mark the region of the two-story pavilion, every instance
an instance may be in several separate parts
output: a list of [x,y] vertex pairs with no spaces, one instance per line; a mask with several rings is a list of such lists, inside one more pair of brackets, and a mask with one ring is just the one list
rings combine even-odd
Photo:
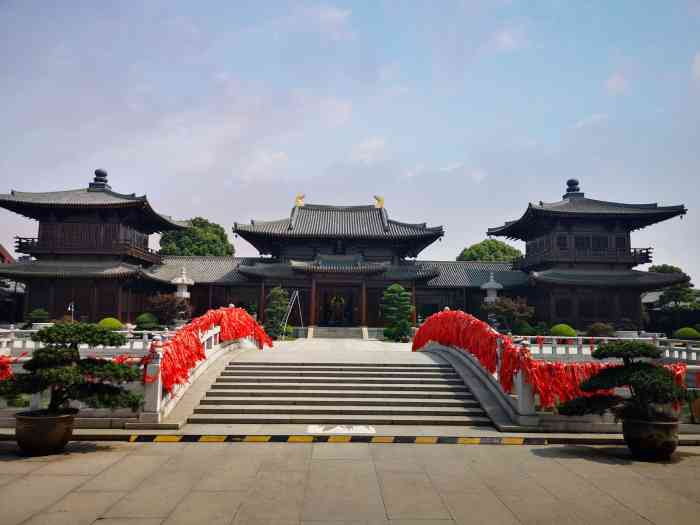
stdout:
[[625,204],[587,198],[580,189],[578,180],[570,179],[567,183],[567,189],[561,200],[553,203],[530,203],[522,216],[499,227],[488,229],[488,235],[521,240],[526,243],[526,255],[514,263],[514,269],[529,273],[531,285],[529,301],[536,306],[537,317],[550,323],[566,322],[578,327],[584,327],[596,321],[619,321],[627,318],[640,326],[642,313],[640,296],[642,292],[658,289],[688,280],[684,274],[663,274],[632,270],[635,266],[651,262],[652,248],[631,248],[631,232],[686,213],[685,205],[661,206],[657,204]]

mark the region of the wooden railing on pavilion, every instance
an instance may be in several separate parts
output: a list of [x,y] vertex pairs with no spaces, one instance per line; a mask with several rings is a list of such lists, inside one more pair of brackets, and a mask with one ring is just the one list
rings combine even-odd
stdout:
[[20,253],[24,253],[32,255],[41,254],[82,255],[107,255],[128,256],[143,260],[155,264],[162,262],[161,256],[156,252],[152,250],[143,248],[127,241],[120,241],[112,242],[102,246],[82,243],[65,243],[40,241],[38,238],[20,237],[15,237],[15,250]]
[[552,249],[536,253],[529,253],[514,260],[514,268],[522,270],[527,270],[535,266],[545,263],[578,263],[587,262],[616,263],[632,265],[647,264],[652,262],[652,248],[634,248],[630,249],[607,249],[601,250],[585,249],[581,250],[573,249]]

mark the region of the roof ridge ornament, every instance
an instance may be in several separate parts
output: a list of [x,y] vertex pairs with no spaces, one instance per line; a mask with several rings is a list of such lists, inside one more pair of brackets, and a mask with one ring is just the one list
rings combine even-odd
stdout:
[[382,209],[384,208],[384,204],[385,200],[384,197],[376,195],[374,197],[375,201],[375,208]]
[[305,198],[305,194],[303,193],[297,193],[295,199],[295,207],[303,207],[305,204],[304,200]]
[[108,175],[106,171],[102,169],[96,169],[94,172],[95,176],[93,181],[89,185],[89,190],[97,191],[108,190],[112,190],[108,183]]
[[579,180],[572,178],[567,180],[566,184],[567,184],[566,192],[563,196],[563,199],[578,198],[582,198],[586,195],[580,190]]

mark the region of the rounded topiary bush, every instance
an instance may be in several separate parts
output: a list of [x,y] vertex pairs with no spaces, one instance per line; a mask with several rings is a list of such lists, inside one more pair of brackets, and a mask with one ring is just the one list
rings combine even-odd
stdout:
[[512,332],[516,335],[527,336],[537,335],[535,329],[526,321],[522,321],[515,324]]
[[111,317],[107,317],[99,321],[98,326],[107,330],[113,331],[122,330],[124,327],[122,323],[118,319]]
[[149,312],[145,312],[136,317],[135,323],[138,330],[153,330],[158,328],[159,326],[158,320],[155,315]]
[[570,326],[563,323],[553,325],[550,330],[550,335],[558,337],[576,337],[577,335],[576,331]]
[[590,325],[587,330],[587,335],[594,337],[613,337],[615,334],[615,329],[613,325],[606,323],[601,322],[597,322]]
[[49,321],[49,312],[42,308],[38,308],[31,311],[27,316],[27,321],[31,323],[45,323]]
[[673,338],[680,339],[700,339],[700,332],[694,328],[690,327],[683,327],[673,332]]

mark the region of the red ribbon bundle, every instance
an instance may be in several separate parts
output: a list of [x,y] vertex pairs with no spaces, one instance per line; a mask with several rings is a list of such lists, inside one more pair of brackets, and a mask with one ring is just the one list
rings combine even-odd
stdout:
[[0,381],[8,379],[13,376],[12,367],[13,359],[7,356],[0,355]]
[[[553,407],[557,401],[564,402],[582,396],[588,396],[605,392],[582,392],[579,384],[605,368],[618,365],[614,363],[589,362],[575,363],[552,362],[533,359],[528,349],[517,345],[508,336],[502,336],[484,322],[464,312],[451,310],[439,312],[429,317],[418,330],[413,340],[413,351],[418,351],[431,342],[460,349],[473,355],[488,372],[495,373],[498,359],[498,338],[501,337],[500,367],[498,381],[505,392],[512,392],[515,376],[522,370],[528,383],[532,385],[534,393],[538,395],[542,407]],[[666,366],[673,372],[677,382],[682,385],[685,381],[686,365],[681,363]],[[542,338],[538,335],[536,343],[541,344]]]
[[[221,329],[219,336],[221,342],[249,337],[254,339],[259,348],[272,345],[272,340],[258,323],[242,308],[229,307],[211,310],[196,318],[176,332],[173,338],[163,343],[163,353],[161,361],[161,379],[165,390],[171,392],[175,385],[186,383],[189,379],[189,372],[200,361],[206,358],[204,346],[200,339],[200,335],[219,325]],[[142,359],[144,370],[144,382],[151,382],[156,379],[145,374],[146,367],[152,359],[152,353]]]

